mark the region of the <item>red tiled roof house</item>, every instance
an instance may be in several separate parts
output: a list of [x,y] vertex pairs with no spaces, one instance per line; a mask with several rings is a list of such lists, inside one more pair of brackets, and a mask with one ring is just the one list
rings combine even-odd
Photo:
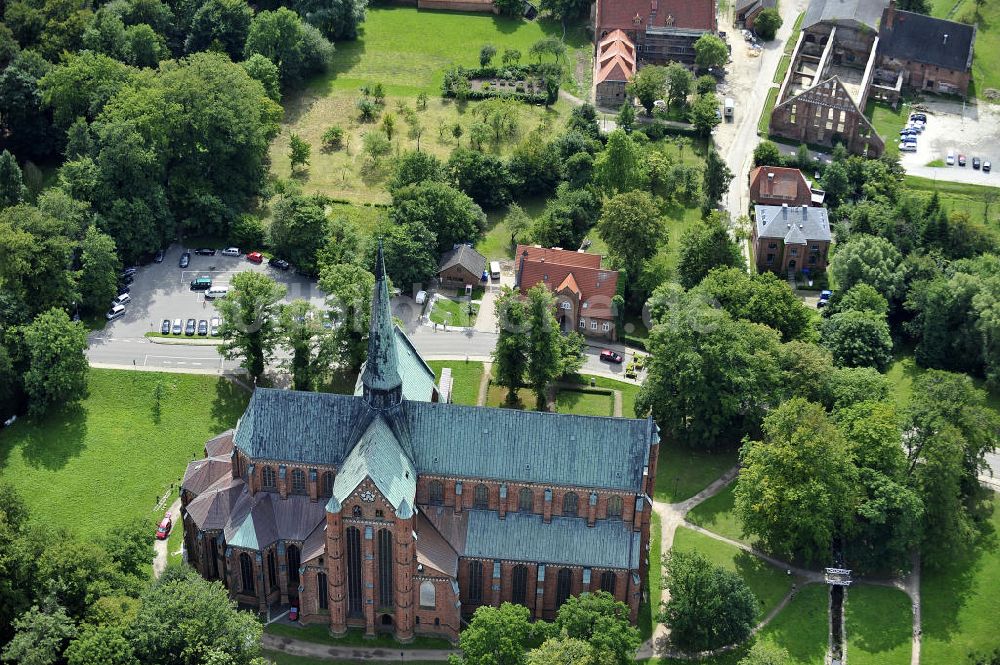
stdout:
[[537,284],[544,284],[555,294],[557,302],[557,319],[563,332],[577,330],[587,336],[613,340],[617,339],[614,311],[612,300],[617,292],[618,272],[600,267],[602,256],[583,252],[535,246],[518,245],[515,255],[516,285],[522,294]]
[[635,45],[622,30],[614,30],[598,43],[595,82],[595,98],[597,106],[603,107],[618,108],[626,101],[625,87],[636,71]]
[[643,61],[658,64],[675,61],[693,66],[695,55],[693,45],[702,34],[717,32],[715,0],[597,0],[595,23],[595,35],[599,44],[616,30],[623,31],[636,48]]
[[749,181],[750,199],[753,204],[758,205],[780,206],[785,205],[796,207],[813,205],[813,193],[807,180],[799,169],[782,167],[766,166],[761,166],[753,169],[749,175]]

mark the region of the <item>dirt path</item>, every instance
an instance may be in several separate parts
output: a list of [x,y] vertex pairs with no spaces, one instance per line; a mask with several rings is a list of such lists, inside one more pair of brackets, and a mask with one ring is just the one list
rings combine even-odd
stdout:
[[441,661],[447,661],[450,655],[461,653],[457,650],[392,648],[380,647],[348,646],[339,647],[301,640],[289,637],[272,635],[265,633],[262,638],[262,645],[265,650],[279,651],[293,656],[323,660],[373,662]]
[[[154,541],[154,548],[153,571],[154,577],[158,577],[166,567],[168,562],[169,553],[168,549],[169,539]],[[183,525],[180,516],[181,503],[178,497],[168,509],[174,520],[173,529],[182,529]]]
[[483,365],[483,375],[482,375],[476,404],[479,406],[485,406],[487,401],[488,391],[491,375],[492,363],[488,362],[484,362]]

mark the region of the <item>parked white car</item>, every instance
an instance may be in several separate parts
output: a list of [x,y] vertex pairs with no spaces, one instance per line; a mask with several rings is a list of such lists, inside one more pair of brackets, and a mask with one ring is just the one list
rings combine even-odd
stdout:
[[955,155],[953,151],[949,151],[947,154],[946,159],[946,164],[949,166],[953,166],[955,163]]
[[222,250],[222,255],[230,257],[238,257],[241,255],[239,249],[235,247],[230,247]]

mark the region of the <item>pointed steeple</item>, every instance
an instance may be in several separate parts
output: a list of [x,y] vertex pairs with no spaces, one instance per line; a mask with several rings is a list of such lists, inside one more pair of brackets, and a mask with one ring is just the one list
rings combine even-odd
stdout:
[[365,398],[373,408],[382,409],[396,405],[401,401],[402,389],[402,381],[397,366],[398,362],[395,344],[395,331],[391,312],[389,294],[385,272],[382,244],[379,239],[375,270],[375,285],[372,299],[367,358],[362,376]]

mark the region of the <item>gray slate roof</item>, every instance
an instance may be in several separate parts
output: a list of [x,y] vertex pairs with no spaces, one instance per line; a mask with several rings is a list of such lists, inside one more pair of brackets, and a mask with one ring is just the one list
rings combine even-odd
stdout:
[[367,477],[371,478],[385,499],[397,510],[405,501],[413,505],[416,487],[416,471],[388,425],[381,417],[376,417],[347,457],[335,477],[332,496],[342,504]]
[[305,495],[290,495],[284,499],[272,492],[259,492],[255,495],[244,494],[234,508],[224,532],[227,545],[259,550],[279,540],[305,541],[325,519],[325,505],[321,502],[313,502]]
[[[383,414],[401,448],[412,456],[418,473],[625,490],[641,492],[643,468],[648,462],[648,447],[658,440],[658,430],[651,419],[645,420],[544,413],[404,400],[401,405]],[[355,442],[359,440],[375,415],[362,397],[257,388],[237,429],[234,440],[237,446],[253,458],[340,466]]]
[[966,71],[971,68],[976,27],[906,11],[896,10],[892,28],[888,28],[884,16],[879,35],[879,54],[899,60],[915,61],[956,71]]
[[812,0],[805,13],[802,28],[806,29],[820,22],[845,23],[853,21],[866,25],[872,29],[877,29],[883,10],[889,5],[889,0]]
[[[395,326],[397,366],[402,379],[402,390],[404,399],[420,401],[430,401],[436,388],[436,379],[434,371],[426,364],[403,331]],[[355,395],[364,395],[363,370],[358,377],[355,387]]]
[[588,527],[586,518],[552,517],[550,524],[544,523],[542,514],[508,513],[502,521],[496,512],[477,510],[463,511],[467,515],[468,527],[463,556],[470,557],[593,567],[604,567],[630,570],[639,568],[641,533],[633,531],[625,522],[618,520],[596,520],[594,527]]
[[438,273],[459,264],[478,279],[486,267],[486,258],[469,245],[462,244],[445,253],[441,258],[438,268]]
[[780,239],[799,244],[803,244],[808,241],[828,241],[832,239],[827,209],[816,207],[793,207],[756,205],[755,210],[755,223],[758,237]]

